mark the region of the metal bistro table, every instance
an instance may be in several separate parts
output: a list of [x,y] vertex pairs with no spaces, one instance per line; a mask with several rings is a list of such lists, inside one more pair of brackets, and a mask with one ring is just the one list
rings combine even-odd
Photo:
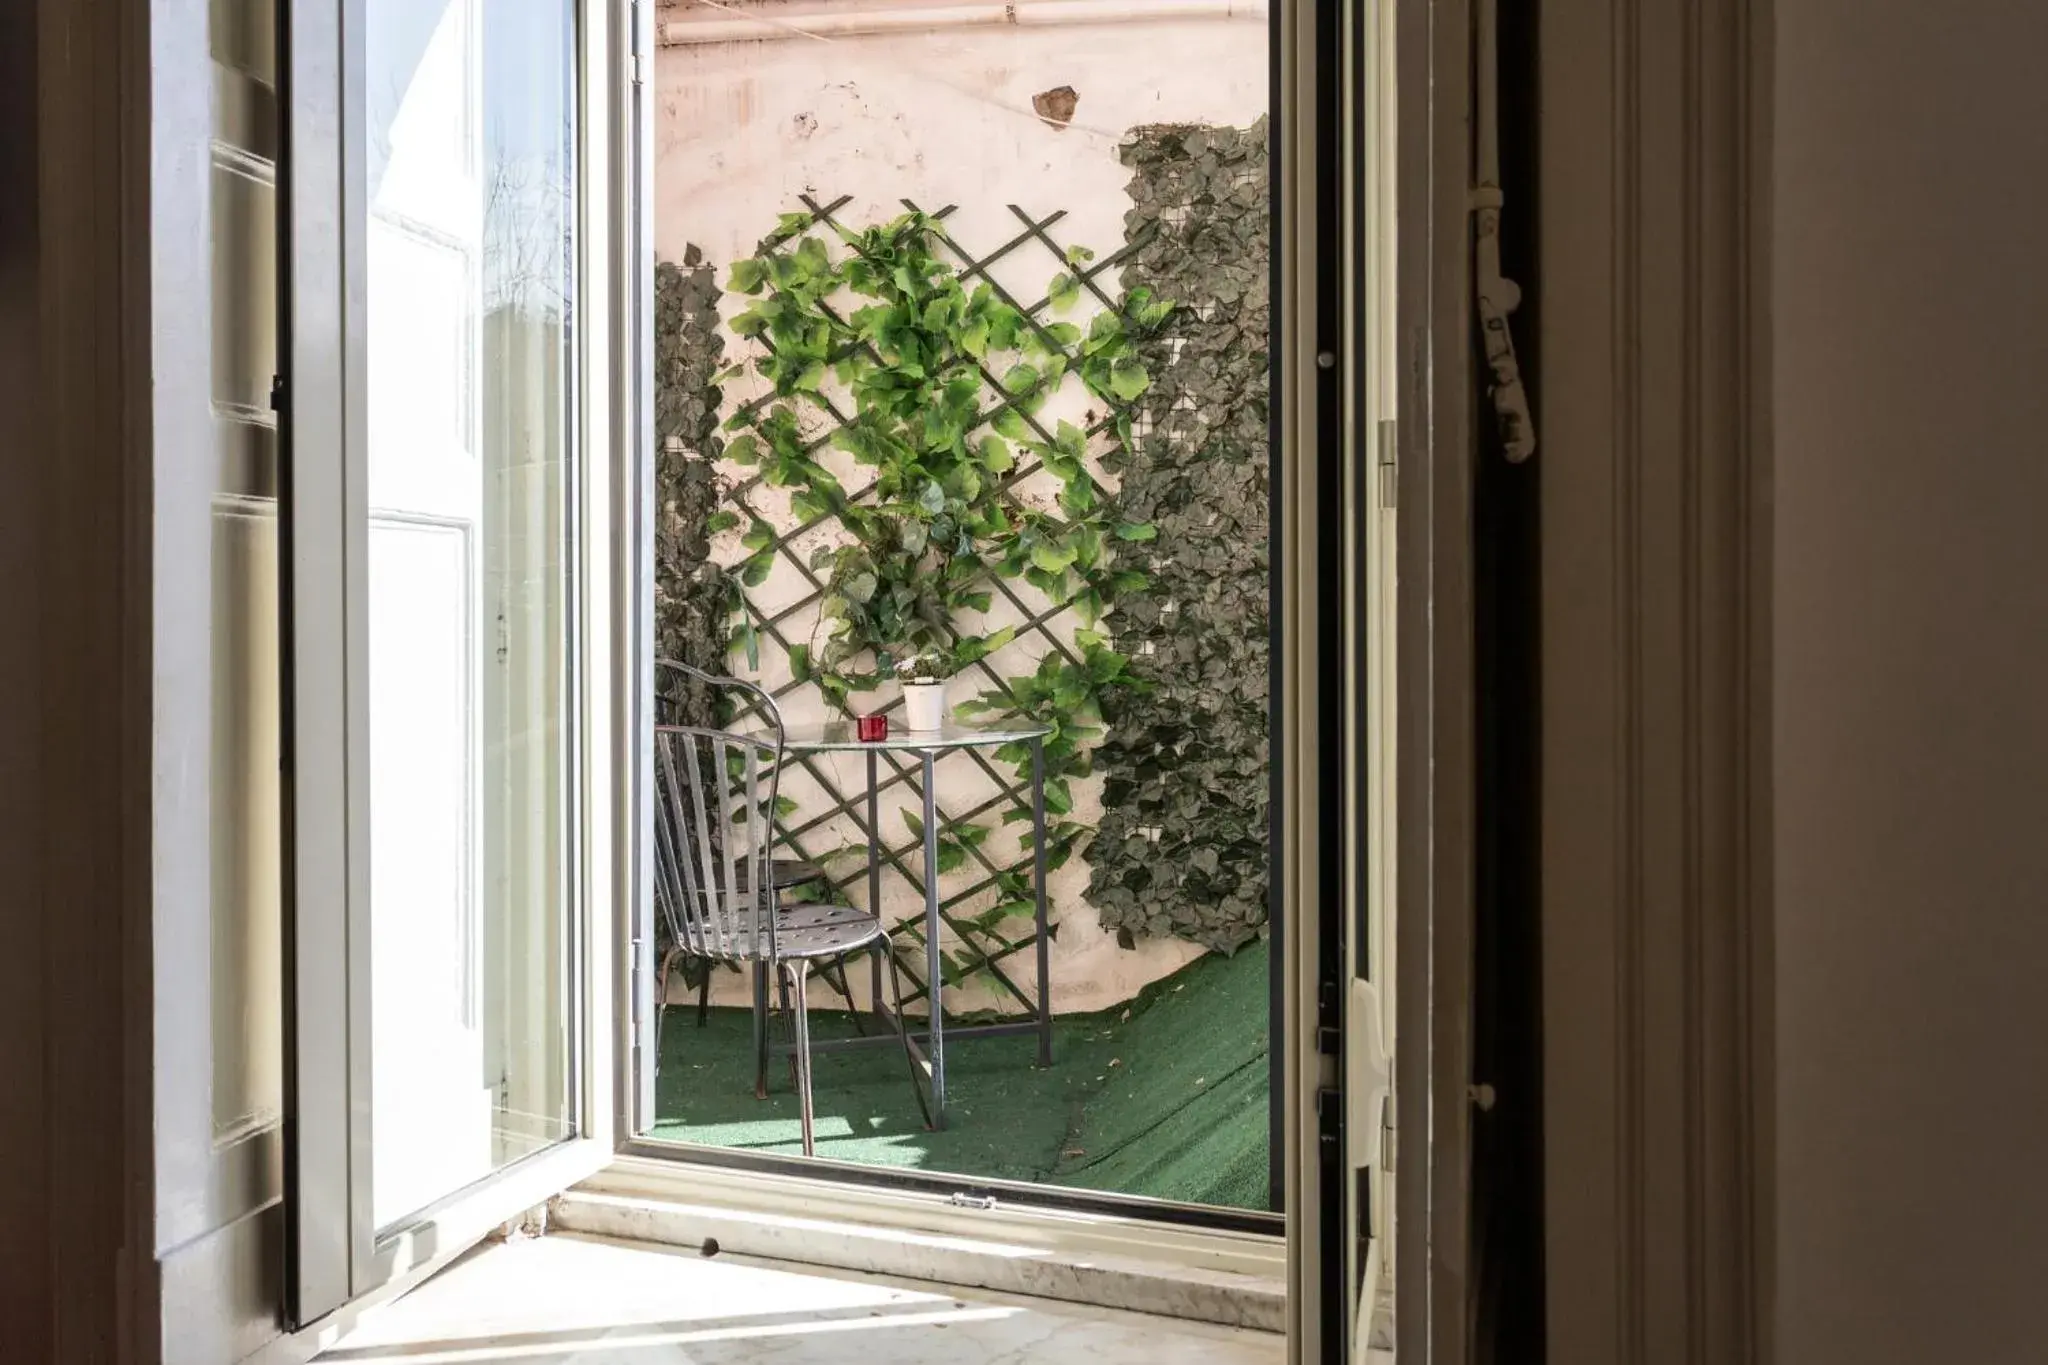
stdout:
[[[916,755],[921,762],[928,1022],[924,1049],[911,1045],[930,1078],[934,1128],[946,1127],[945,1030],[941,1002],[942,974],[939,943],[941,920],[938,863],[939,820],[935,796],[935,764],[948,751],[1025,743],[1031,746],[1031,791],[1034,862],[1037,994],[1035,1019],[960,1027],[951,1031],[955,1038],[1037,1033],[1039,1066],[1051,1064],[1052,1030],[1049,989],[1043,740],[1050,728],[1026,723],[980,726],[950,722],[937,731],[904,731],[892,720],[888,739],[862,742],[847,721],[792,727],[784,735],[784,752],[791,757],[820,753],[862,751],[866,754],[869,905],[878,914],[881,906],[881,835],[879,809],[879,759],[883,750]],[[895,1019],[884,1002],[880,958],[871,961],[872,1014],[889,1028],[888,1034],[865,1034],[847,1039],[813,1040],[813,1052],[898,1042]]]

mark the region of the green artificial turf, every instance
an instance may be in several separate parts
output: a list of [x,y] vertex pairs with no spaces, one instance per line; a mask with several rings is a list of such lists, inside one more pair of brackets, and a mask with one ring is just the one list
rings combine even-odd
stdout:
[[[813,1085],[818,1154],[835,1160],[1102,1190],[1131,1195],[1257,1209],[1268,1207],[1268,953],[1263,940],[1228,958],[1210,954],[1153,986],[1123,1010],[1055,1020],[1054,1066],[1038,1070],[1033,1037],[963,1039],[947,1047],[949,1125],[942,1133],[924,1130],[902,1050],[892,1046],[816,1055]],[[771,1067],[768,1099],[754,1098],[749,1013],[714,1009],[706,1028],[697,1029],[692,1008],[671,1007],[664,1034],[653,1137],[788,1155],[800,1153],[797,1106],[786,1061]],[[844,1012],[813,1009],[814,1037],[845,1036],[852,1028]],[[814,984],[813,1001],[821,1005],[831,994]]]

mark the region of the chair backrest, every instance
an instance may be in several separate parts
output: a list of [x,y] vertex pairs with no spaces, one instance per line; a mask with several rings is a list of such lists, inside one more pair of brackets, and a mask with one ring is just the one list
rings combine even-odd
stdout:
[[695,724],[656,724],[654,732],[654,892],[672,940],[691,953],[724,960],[775,960],[775,891],[772,871],[773,817],[785,737],[778,709],[763,690],[737,679],[720,678],[688,665],[661,660],[657,665],[721,693],[731,690],[747,702],[731,714],[759,711],[765,723],[761,730],[745,731]]

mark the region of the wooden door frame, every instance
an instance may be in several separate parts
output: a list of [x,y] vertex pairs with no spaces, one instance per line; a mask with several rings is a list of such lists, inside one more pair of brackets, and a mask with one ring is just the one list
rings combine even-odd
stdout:
[[8,952],[0,957],[0,1082],[10,1098],[0,1119],[0,1312],[12,1357],[87,1362],[151,1359],[155,1332],[151,941],[153,429],[150,239],[150,5],[134,0],[95,5],[28,0],[0,11],[0,92],[8,133],[0,147],[0,449],[0,619],[10,644],[0,657],[0,763],[11,776],[0,832],[0,864],[7,868]]
[[1557,1362],[1691,1365],[1769,1359],[1771,1254],[1771,939],[1769,797],[1769,177],[1771,0],[1543,0],[1538,10],[1538,412],[1541,520],[1541,855],[1547,1358]]

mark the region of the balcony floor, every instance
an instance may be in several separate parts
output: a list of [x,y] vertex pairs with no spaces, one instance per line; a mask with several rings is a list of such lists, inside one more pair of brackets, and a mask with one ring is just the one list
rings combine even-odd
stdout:
[[[1035,1068],[1035,1040],[1026,1037],[961,1040],[947,1048],[949,1127],[943,1132],[924,1131],[901,1049],[883,1047],[817,1055],[813,1086],[818,1155],[836,1160],[1099,1190],[1185,1202],[1264,1209],[1268,1190],[1268,948],[1261,940],[1230,958],[1210,955],[1149,988],[1124,1011],[1056,1019],[1053,1067]],[[787,1155],[800,1154],[798,1110],[786,1062],[771,1067],[769,1099],[753,1098],[749,1013],[715,1009],[705,1029],[696,1028],[691,1007],[670,1007],[658,1084],[656,1138]],[[814,1037],[844,1036],[852,1030],[846,1013],[813,1007]],[[813,986],[814,1007],[833,996]]]

